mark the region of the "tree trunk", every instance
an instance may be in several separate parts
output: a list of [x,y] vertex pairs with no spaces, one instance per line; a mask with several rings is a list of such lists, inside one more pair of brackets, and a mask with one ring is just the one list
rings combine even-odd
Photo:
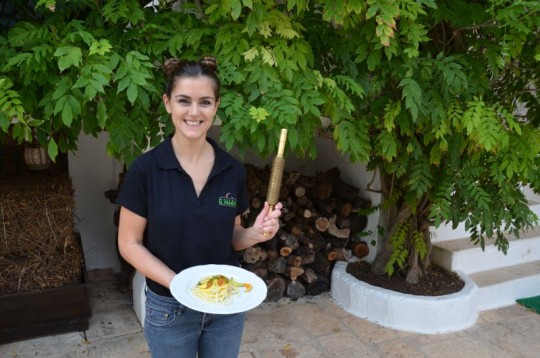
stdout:
[[419,282],[419,278],[420,278],[422,274],[421,269],[418,262],[418,253],[414,248],[412,253],[409,257],[408,263],[409,265],[409,269],[406,276],[406,281],[407,283],[416,284]]
[[[375,259],[372,264],[372,271],[377,274],[384,274],[388,263],[394,249],[392,245],[392,238],[396,230],[400,228],[403,223],[407,223],[411,226],[406,235],[404,244],[408,251],[406,282],[411,283],[418,283],[419,278],[428,272],[429,268],[431,248],[432,248],[430,232],[431,223],[429,219],[429,212],[431,203],[428,195],[424,195],[413,209],[414,211],[410,208],[408,203],[401,202],[397,202],[389,206],[387,210],[381,213],[381,218],[380,222],[382,227],[386,229],[382,242],[382,248]],[[382,202],[387,203],[391,200],[394,183],[392,178],[381,175],[381,182]],[[424,257],[420,257],[415,241],[415,237],[418,233],[422,234],[423,241],[426,247],[426,253]]]
[[386,264],[389,260],[392,253],[393,248],[390,240],[395,231],[402,223],[408,221],[412,214],[411,211],[407,206],[402,206],[399,212],[396,216],[395,220],[388,221],[389,225],[391,222],[392,226],[389,231],[388,229],[385,233],[383,241],[383,246],[382,250],[373,262],[372,267],[373,272],[380,275],[384,274]]

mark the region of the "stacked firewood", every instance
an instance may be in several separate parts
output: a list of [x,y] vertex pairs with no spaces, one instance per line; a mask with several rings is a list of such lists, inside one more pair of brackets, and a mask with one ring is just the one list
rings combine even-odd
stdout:
[[[312,176],[306,176],[294,171],[284,171],[279,200],[283,205],[282,215],[280,219],[280,230],[274,238],[266,242],[256,245],[241,252],[242,267],[254,273],[266,281],[268,292],[266,301],[275,301],[284,296],[295,299],[307,295],[317,295],[330,289],[331,272],[335,262],[339,260],[348,261],[352,256],[363,257],[369,253],[368,245],[358,235],[366,227],[367,217],[361,214],[362,210],[370,207],[371,203],[359,196],[359,188],[342,181],[338,167]],[[261,168],[246,163],[248,194],[250,202],[250,211],[243,217],[244,225],[251,226],[262,207],[266,197],[268,181],[271,170],[269,166]]]

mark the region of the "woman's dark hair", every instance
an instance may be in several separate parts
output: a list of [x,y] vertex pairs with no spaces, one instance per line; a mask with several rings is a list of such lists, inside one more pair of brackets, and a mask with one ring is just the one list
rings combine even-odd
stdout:
[[167,59],[164,64],[164,70],[167,80],[165,90],[166,95],[170,97],[173,88],[177,80],[186,77],[196,78],[202,76],[210,78],[214,83],[214,88],[216,100],[220,98],[220,82],[216,72],[217,72],[217,60],[213,57],[204,57],[197,61],[185,61],[175,58]]

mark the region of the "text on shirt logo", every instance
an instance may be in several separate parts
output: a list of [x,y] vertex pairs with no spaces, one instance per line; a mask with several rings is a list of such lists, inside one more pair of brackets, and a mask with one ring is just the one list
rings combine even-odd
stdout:
[[224,196],[220,196],[218,199],[218,204],[219,206],[236,207],[237,202],[235,197],[233,197],[231,193],[228,193]]

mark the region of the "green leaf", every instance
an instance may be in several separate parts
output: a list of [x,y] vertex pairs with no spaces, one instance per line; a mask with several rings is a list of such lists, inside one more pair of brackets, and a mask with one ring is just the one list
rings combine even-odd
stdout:
[[71,86],[70,83],[70,79],[67,77],[63,77],[57,84],[52,96],[52,100],[56,100],[65,95],[69,91]]
[[63,107],[61,117],[62,115],[62,122],[68,127],[70,127],[72,123],[73,119],[73,111],[71,106],[69,105],[64,105]]
[[137,85],[132,82],[131,82],[128,87],[127,92],[127,96],[129,101],[133,104],[137,98],[138,94],[138,90]]
[[430,188],[433,179],[431,174],[429,170],[429,166],[425,164],[421,163],[416,163],[413,167],[409,177],[409,185],[411,190],[416,192],[416,195],[419,197],[425,193],[427,193]]
[[66,107],[66,103],[68,99],[68,97],[69,96],[65,95],[61,97],[56,101],[53,113],[55,115],[63,111],[64,107]]
[[393,131],[396,125],[395,121],[396,117],[400,114],[401,110],[401,104],[400,102],[396,102],[394,103],[389,103],[385,106],[384,121],[384,125],[385,129],[389,132]]
[[126,76],[118,83],[117,90],[117,94],[121,92],[127,88],[131,83],[131,78],[130,76]]
[[53,162],[54,162],[58,154],[58,147],[56,141],[53,139],[55,138],[50,138],[48,143],[47,150],[49,156]]
[[381,61],[381,52],[379,51],[371,51],[368,55],[367,59],[367,63],[369,71],[373,71],[380,65]]
[[405,78],[399,83],[399,87],[403,87],[402,97],[405,101],[405,106],[410,112],[413,119],[414,120],[418,119],[419,109],[421,105],[422,97],[422,91],[420,87],[416,81],[411,78]]
[[100,100],[97,105],[97,113],[96,113],[98,121],[100,128],[105,128],[105,127],[108,117],[106,106],[103,100]]
[[257,123],[259,123],[263,121],[268,117],[270,113],[264,108],[263,107],[259,108],[253,106],[249,109],[249,113],[252,118],[256,120]]
[[259,151],[263,151],[265,147],[266,143],[266,139],[264,135],[261,133],[259,133],[256,138],[257,138],[257,146],[259,150]]
[[380,146],[381,154],[388,162],[397,156],[397,144],[395,139],[391,133],[386,131],[382,131],[378,139]]
[[79,102],[76,97],[72,95],[68,95],[67,97],[67,101],[72,110],[73,114],[76,115],[80,115],[81,113],[81,107]]
[[232,5],[231,16],[233,20],[237,20],[240,16],[242,8],[242,2],[239,0],[230,0],[232,1]]
[[97,54],[101,56],[102,56],[108,53],[112,49],[112,45],[110,43],[107,39],[102,39],[98,41],[95,41],[95,40],[91,43],[89,51],[89,55]]
[[59,57],[58,62],[58,66],[61,71],[65,71],[64,70],[73,66],[78,67],[80,66],[82,58],[82,50],[78,47],[69,46],[65,46],[57,49],[54,54],[55,57]]

